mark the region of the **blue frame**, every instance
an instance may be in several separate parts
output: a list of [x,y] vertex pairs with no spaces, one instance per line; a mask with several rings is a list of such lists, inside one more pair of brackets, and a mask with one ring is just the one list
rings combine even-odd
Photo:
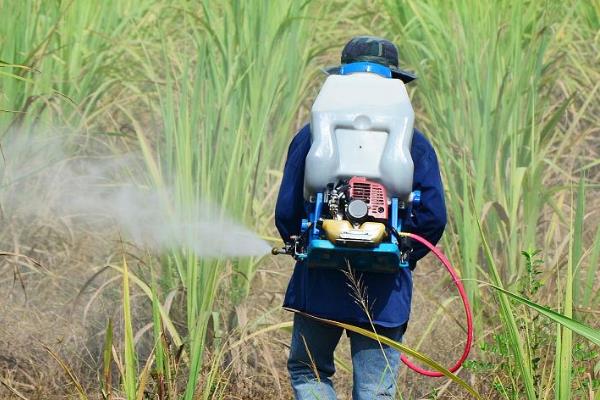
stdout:
[[[338,246],[325,239],[321,239],[318,224],[323,209],[324,201],[324,193],[318,192],[314,203],[310,204],[311,211],[307,220],[302,220],[302,235],[309,229],[309,221],[311,221],[306,253],[297,255],[298,259],[307,261],[309,267],[339,268],[348,259],[355,268],[375,272],[394,272],[400,269],[408,267],[408,261],[402,261],[398,240],[392,235],[390,242],[382,243],[374,247],[352,247]],[[391,212],[390,225],[400,232],[402,227],[399,215],[399,198],[391,198]],[[414,192],[411,198],[418,201],[420,193]],[[409,203],[408,212],[413,204]]]

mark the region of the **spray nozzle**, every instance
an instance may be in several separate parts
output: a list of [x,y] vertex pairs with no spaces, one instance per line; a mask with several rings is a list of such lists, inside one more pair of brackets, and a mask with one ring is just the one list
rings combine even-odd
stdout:
[[271,250],[272,255],[283,255],[290,254],[291,247],[288,245],[285,246],[280,248],[276,247],[273,247]]

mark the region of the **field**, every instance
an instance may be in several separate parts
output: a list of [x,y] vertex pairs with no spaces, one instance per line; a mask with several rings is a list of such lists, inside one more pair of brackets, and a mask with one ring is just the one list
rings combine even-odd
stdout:
[[[289,141],[306,122],[312,102],[325,76],[319,68],[337,64],[342,45],[359,33],[387,37],[399,46],[401,67],[415,72],[420,79],[407,86],[416,112],[416,125],[436,147],[444,181],[449,222],[439,246],[458,268],[472,303],[475,320],[475,343],[469,362],[457,373],[462,385],[445,378],[423,378],[403,368],[399,378],[399,399],[600,399],[600,2],[596,0],[541,1],[491,0],[203,1],[171,0],[0,0],[0,399],[291,399],[286,367],[292,316],[280,308],[293,260],[264,254],[279,243],[272,215]],[[447,366],[459,356],[465,337],[460,302],[450,281],[430,255],[417,267],[411,323],[403,344]],[[345,341],[338,351],[336,382],[340,399],[350,399],[352,373]]]

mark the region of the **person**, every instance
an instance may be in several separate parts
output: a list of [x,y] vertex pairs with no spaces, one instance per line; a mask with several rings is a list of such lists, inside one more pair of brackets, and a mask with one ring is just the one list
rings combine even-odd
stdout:
[[[332,269],[307,268],[302,261],[296,264],[285,295],[284,307],[320,317],[349,323],[369,329],[374,326],[376,332],[396,341],[401,341],[409,320],[412,291],[412,273],[418,260],[427,254],[428,248],[414,242],[409,258],[409,268],[402,268],[395,274],[362,272],[359,276],[370,311],[370,318],[357,302],[346,273],[342,270]],[[296,399],[336,399],[336,393],[331,379],[335,372],[334,351],[343,333],[343,329],[323,323],[295,312],[290,352],[287,366]],[[414,165],[413,190],[421,191],[421,205],[403,220],[403,230],[420,235],[434,244],[440,240],[446,224],[446,212],[443,188],[436,154],[431,144],[422,133],[415,129],[410,150]],[[398,351],[359,334],[347,332],[350,341],[353,372],[353,389],[352,396],[354,400],[393,399],[396,391],[396,383],[400,362],[400,355]],[[310,125],[306,124],[294,137],[289,147],[275,210],[275,224],[283,240],[290,241],[290,236],[299,234],[302,220],[306,215],[303,188],[305,160],[311,145]],[[341,65],[364,61],[377,63],[390,68],[393,79],[400,79],[407,83],[415,79],[414,75],[398,69],[398,50],[392,42],[380,38],[360,36],[351,39],[342,50]],[[338,73],[338,67],[329,69],[328,73]]]

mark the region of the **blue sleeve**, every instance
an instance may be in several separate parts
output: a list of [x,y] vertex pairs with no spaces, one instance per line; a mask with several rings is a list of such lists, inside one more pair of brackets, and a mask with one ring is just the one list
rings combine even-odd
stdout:
[[300,234],[301,220],[306,217],[303,194],[305,159],[310,147],[310,126],[307,124],[296,134],[289,147],[275,209],[275,223],[282,239],[286,242],[290,240],[290,236]]
[[[413,190],[421,190],[421,205],[414,208],[411,216],[404,220],[403,230],[420,235],[433,244],[437,244],[443,234],[447,220],[444,192],[437,157],[434,149],[424,136],[415,129],[411,151],[413,157],[414,169]],[[409,257],[409,267],[414,270],[417,261],[425,256],[429,251],[426,247],[413,241],[413,251]]]

